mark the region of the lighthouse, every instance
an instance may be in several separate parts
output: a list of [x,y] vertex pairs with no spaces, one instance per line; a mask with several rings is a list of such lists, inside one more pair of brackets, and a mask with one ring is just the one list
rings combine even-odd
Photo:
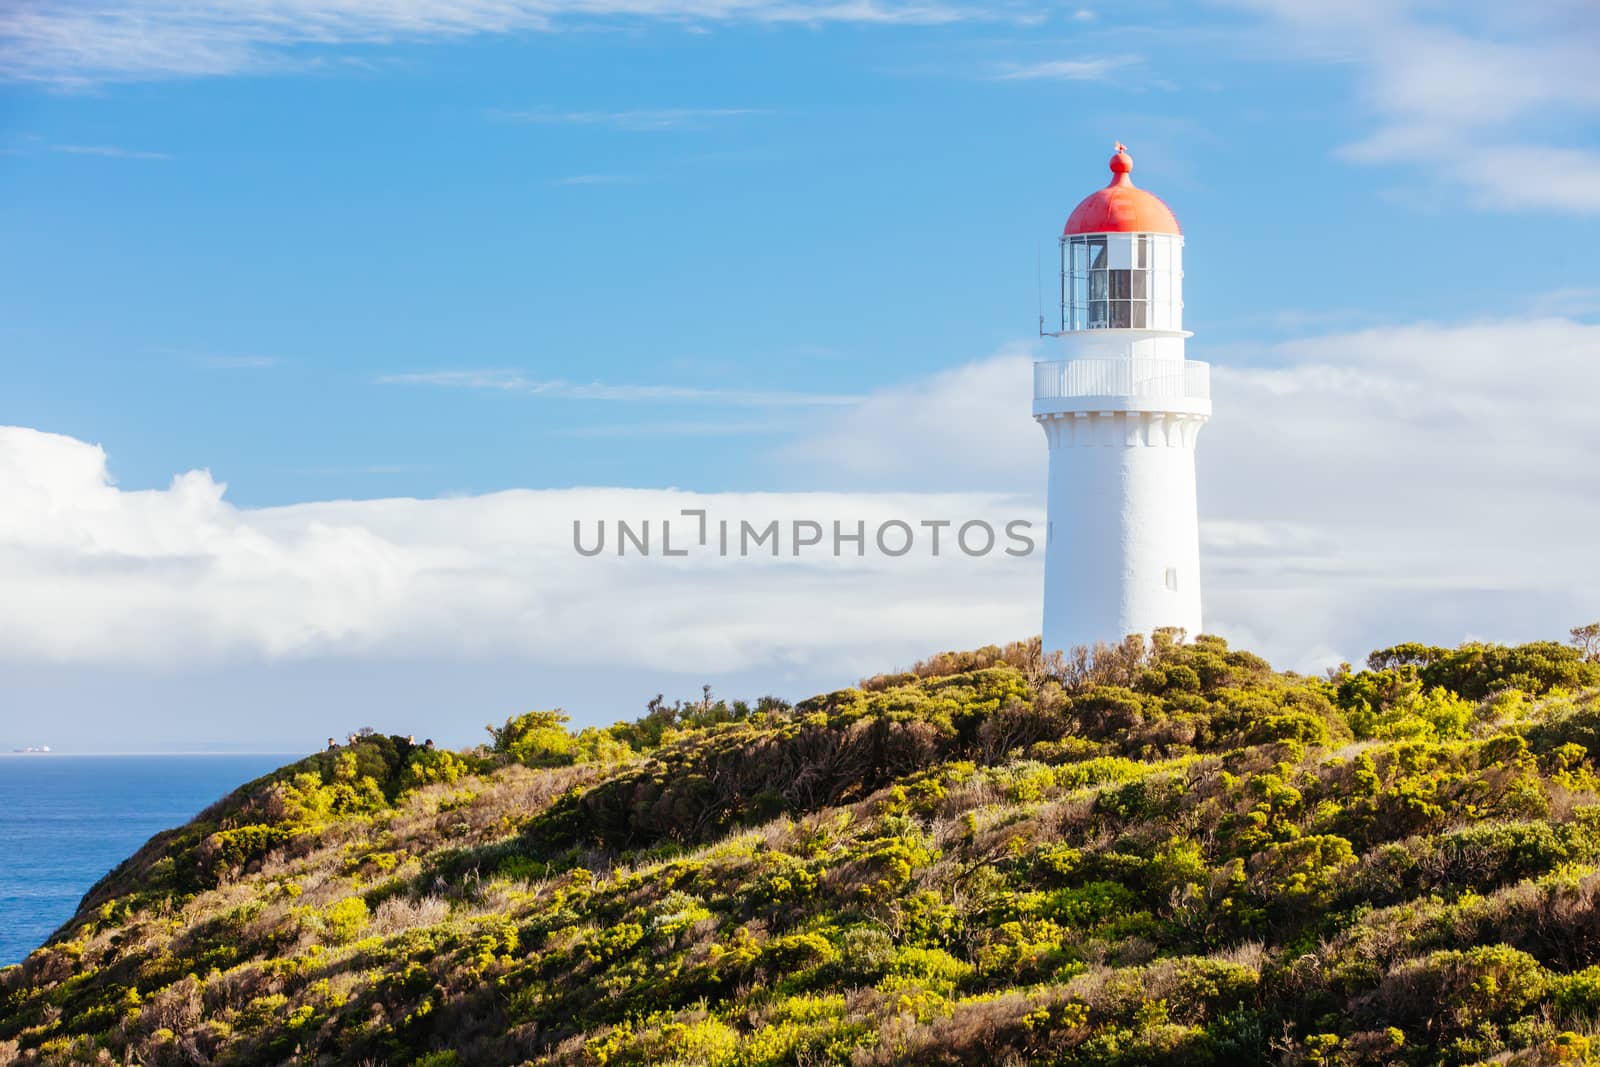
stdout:
[[1175,216],[1160,198],[1133,185],[1131,158],[1119,142],[1110,163],[1110,184],[1086,197],[1070,215],[1060,240],[1060,319],[1041,323],[1041,334],[1053,339],[1055,358],[1034,364],[1033,416],[1044,430],[1049,450],[1048,516],[1043,623],[1044,649],[1063,651],[1179,626],[1191,637],[1202,631],[1195,460],[1196,440],[1211,411],[1208,364],[1186,359],[1182,311],[1183,237]]

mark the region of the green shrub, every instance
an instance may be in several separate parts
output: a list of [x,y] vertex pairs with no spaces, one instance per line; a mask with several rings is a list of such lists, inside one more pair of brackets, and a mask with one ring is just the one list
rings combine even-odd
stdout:
[[352,895],[322,910],[322,918],[329,935],[335,942],[342,943],[352,941],[366,929],[369,919],[368,906],[362,897]]
[[528,766],[539,767],[563,766],[576,762],[579,754],[576,740],[566,727],[571,718],[560,710],[534,711],[510,718],[500,727],[486,727],[492,738],[492,750]]
[[412,753],[408,760],[400,780],[402,790],[411,790],[430,784],[444,784],[453,783],[471,772],[470,765],[455,754],[446,750],[421,748]]

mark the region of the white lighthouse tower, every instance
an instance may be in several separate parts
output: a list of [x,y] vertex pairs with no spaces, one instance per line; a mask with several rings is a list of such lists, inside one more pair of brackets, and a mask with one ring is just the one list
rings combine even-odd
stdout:
[[1070,215],[1061,239],[1060,323],[1041,323],[1041,333],[1056,339],[1058,359],[1035,364],[1033,414],[1045,431],[1049,446],[1048,533],[1045,572],[1043,639],[1045,650],[1066,650],[1176,626],[1193,636],[1202,628],[1194,451],[1198,434],[1211,413],[1208,364],[1186,360],[1182,312],[1182,235],[1175,216],[1159,198],[1132,184],[1132,160],[1120,143],[1110,162],[1112,182],[1083,200]]

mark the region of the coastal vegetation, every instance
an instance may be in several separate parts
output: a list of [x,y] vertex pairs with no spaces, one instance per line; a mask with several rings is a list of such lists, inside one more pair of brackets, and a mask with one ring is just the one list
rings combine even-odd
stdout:
[[561,710],[511,717],[474,751],[449,752],[370,732],[241,787],[184,826],[159,835],[91,890],[74,919],[21,965],[0,971],[0,1064],[708,1064],[1548,1064],[1600,1062],[1600,625],[1574,630],[1570,643],[1399,645],[1317,677],[1282,672],[1216,638],[1161,633],[1065,658],[1041,656],[1038,641],[945,655],[802,702],[653,701],[636,721],[575,731]]

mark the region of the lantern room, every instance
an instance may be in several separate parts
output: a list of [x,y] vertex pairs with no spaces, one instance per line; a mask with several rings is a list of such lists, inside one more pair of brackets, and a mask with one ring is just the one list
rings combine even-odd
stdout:
[[1120,143],[1110,163],[1113,178],[1107,186],[1084,199],[1071,214],[1061,239],[1060,320],[1058,330],[1047,333],[1108,329],[1182,331],[1182,235],[1175,216],[1159,198],[1133,185],[1131,177],[1132,160]]

